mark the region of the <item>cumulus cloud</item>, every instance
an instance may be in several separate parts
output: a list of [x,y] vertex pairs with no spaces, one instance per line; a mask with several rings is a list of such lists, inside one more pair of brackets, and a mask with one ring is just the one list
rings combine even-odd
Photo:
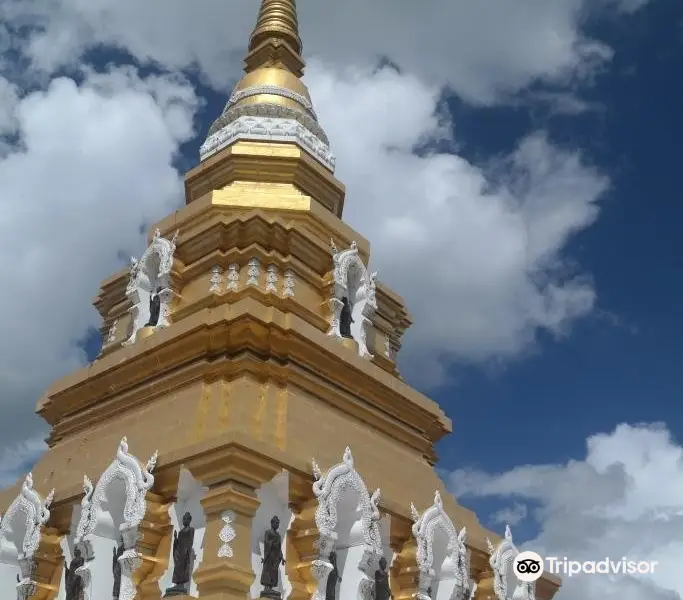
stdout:
[[[299,0],[298,4],[307,53],[338,66],[374,64],[378,57],[389,57],[402,68],[419,74],[431,81],[448,84],[465,99],[478,103],[494,103],[537,80],[559,82],[585,76],[611,57],[612,51],[604,42],[589,37],[580,29],[588,13],[600,7],[608,10],[634,12],[648,0],[532,0],[473,2],[466,0],[432,0],[427,11],[422,4],[409,0],[348,0],[344,2],[320,2],[316,0]],[[198,68],[214,86],[223,87],[229,84],[228,74],[238,71],[245,43],[245,33],[253,24],[255,3],[251,0],[205,0],[200,7],[182,0],[151,0],[143,3],[132,0],[65,0],[55,3],[32,0],[14,0],[0,6],[0,19],[12,24],[30,23],[33,28],[23,49],[37,68],[50,71],[64,64],[77,63],[87,50],[105,43],[123,49],[142,61],[156,62],[173,69]]]
[[181,175],[171,166],[179,144],[193,135],[192,118],[198,102],[191,87],[180,78],[154,77],[142,79],[131,69],[87,76],[81,86],[66,77],[53,80],[47,89],[22,97],[15,110],[20,141],[0,162],[0,236],[4,240],[0,266],[3,273],[5,292],[0,300],[0,310],[6,316],[0,322],[0,377],[3,408],[0,436],[3,445],[21,440],[34,430],[38,421],[31,415],[35,403],[51,380],[84,364],[85,355],[76,342],[90,326],[99,326],[98,316],[89,305],[99,281],[122,267],[116,251],[137,252],[143,243],[140,225],[162,217],[182,198]]
[[0,452],[0,487],[7,487],[13,485],[20,474],[25,474],[32,466],[35,462],[47,449],[47,445],[39,435],[25,440],[14,445],[7,447]]
[[518,524],[527,518],[528,510],[526,505],[520,503],[516,503],[511,506],[507,507],[495,512],[491,517],[493,523],[513,526]]
[[520,504],[529,503],[536,507],[531,513],[541,529],[538,537],[524,545],[524,549],[533,549],[541,555],[567,557],[571,560],[596,561],[606,558],[657,561],[654,573],[644,576],[578,575],[565,579],[558,600],[582,600],[586,598],[671,600],[680,599],[683,587],[679,574],[683,553],[683,450],[663,425],[646,425],[634,426],[621,424],[612,433],[594,435],[588,439],[585,459],[554,465],[529,465],[515,468],[505,473],[494,474],[470,470],[458,470],[451,474],[449,484],[452,491],[461,498],[496,497]]
[[560,335],[568,324],[591,309],[596,295],[588,279],[567,272],[560,253],[571,235],[590,224],[597,215],[596,202],[609,183],[605,177],[582,162],[579,153],[556,148],[539,132],[522,139],[515,151],[491,169],[473,165],[454,153],[414,152],[416,146],[450,138],[454,124],[438,110],[439,88],[428,86],[415,77],[388,69],[377,71],[358,69],[332,70],[315,63],[310,66],[307,80],[318,105],[318,113],[338,156],[338,176],[347,184],[346,220],[371,240],[374,264],[383,279],[405,297],[415,320],[406,352],[408,375],[424,375],[422,383],[433,382],[440,376],[435,359],[473,361],[512,356],[530,344],[539,328]]

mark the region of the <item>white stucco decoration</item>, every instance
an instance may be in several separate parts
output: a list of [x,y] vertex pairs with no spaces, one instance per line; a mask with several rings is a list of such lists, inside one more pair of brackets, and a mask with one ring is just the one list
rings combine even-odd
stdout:
[[336,160],[328,145],[321,140],[297,121],[293,119],[251,116],[242,116],[208,137],[200,149],[200,157],[202,161],[226,147],[240,140],[257,140],[294,143],[298,145],[328,169],[334,171]]
[[370,598],[374,579],[374,573],[383,554],[383,548],[379,524],[381,519],[379,510],[380,490],[378,489],[370,496],[366,484],[355,469],[351,450],[348,446],[344,452],[342,462],[332,467],[324,475],[315,460],[311,461],[314,478],[313,492],[318,502],[315,519],[319,534],[317,545],[319,556],[312,564],[312,572],[318,584],[312,600],[323,600],[325,596],[325,587],[327,578],[333,567],[329,560],[330,552],[334,551],[337,538],[338,514],[337,510],[339,502],[344,492],[351,490],[357,494],[360,504],[362,527],[362,534],[365,546],[365,550],[357,567],[362,575],[359,585],[358,592],[362,598]]
[[133,573],[142,563],[136,548],[138,537],[138,527],[146,512],[146,493],[152,488],[154,481],[152,473],[156,465],[157,451],[152,455],[145,465],[128,452],[128,440],[124,437],[120,442],[114,460],[102,474],[94,488],[88,478],[84,476],[84,496],[81,502],[81,512],[74,541],[80,548],[86,563],[76,571],[83,579],[85,585],[91,578],[90,562],[94,559],[91,539],[101,519],[104,505],[108,506],[110,510],[113,503],[107,500],[111,485],[116,479],[124,483],[125,495],[122,510],[122,521],[119,527],[119,532],[123,540],[125,550],[119,559],[122,567],[120,600],[134,600],[136,588],[132,578]]
[[466,545],[467,535],[467,531],[464,526],[458,535],[458,548],[456,558],[456,583],[453,595],[451,600],[474,600],[477,589],[477,583],[471,578],[470,571],[470,553]]
[[39,494],[33,489],[33,477],[30,471],[24,480],[19,494],[10,505],[0,524],[0,549],[6,544],[13,546],[17,552],[17,560],[32,559],[38,547],[42,528],[47,522],[50,516],[49,508],[54,496],[54,490],[43,500]]
[[284,277],[282,291],[282,296],[285,298],[293,298],[295,295],[295,289],[296,281],[294,272],[290,268],[284,272]]
[[265,289],[266,293],[277,293],[277,286],[279,278],[278,266],[272,263],[268,265],[266,273],[266,282]]
[[126,290],[126,295],[132,305],[130,309],[132,316],[132,332],[123,345],[128,345],[135,342],[138,331],[149,323],[150,313],[150,300],[153,294],[159,289],[160,309],[158,321],[155,327],[162,328],[170,325],[170,312],[173,293],[171,286],[171,273],[178,234],[177,230],[171,241],[161,237],[160,229],[156,229],[151,243],[139,260],[134,257],[131,258],[131,263],[129,280]]
[[240,278],[239,265],[236,263],[231,263],[228,268],[227,281],[226,287],[227,291],[237,291],[239,284],[239,276]]
[[347,250],[339,251],[331,239],[334,284],[333,295],[330,300],[331,320],[328,335],[341,339],[340,320],[344,296],[348,299],[352,314],[351,335],[358,345],[358,356],[372,358],[367,346],[368,327],[372,325],[372,316],[377,308],[376,299],[376,285],[377,271],[370,273],[360,258],[355,240]]
[[116,342],[117,333],[118,319],[115,319],[109,329],[105,341],[105,345],[110,345]]
[[[489,563],[494,574],[494,592],[498,600],[535,600],[535,582],[531,583],[520,582],[515,576],[512,569],[514,560],[519,551],[514,544],[510,527],[506,525],[504,538],[496,548],[487,538],[487,544],[490,555]],[[509,596],[509,589],[514,585],[514,591]]]
[[222,268],[218,265],[217,265],[212,268],[212,274],[210,280],[210,285],[209,292],[220,292],[223,279],[223,272]]
[[411,502],[411,510],[414,522],[412,531],[417,543],[417,563],[420,573],[418,599],[423,600],[429,600],[430,596],[428,591],[432,584],[435,573],[434,541],[436,531],[440,529],[447,538],[446,555],[439,560],[450,559],[456,567],[456,581],[451,600],[470,600],[473,596],[476,588],[469,575],[469,553],[465,544],[466,538],[466,531],[463,527],[459,535],[448,514],[444,511],[441,494],[435,490],[433,505],[420,514]]
[[259,259],[256,257],[254,257],[249,260],[248,264],[247,275],[248,277],[246,282],[248,286],[258,286],[261,272],[260,263]]
[[230,544],[236,538],[236,533],[234,526],[236,516],[234,512],[228,509],[221,517],[224,525],[219,533],[219,538],[221,542],[221,545],[218,550],[217,554],[219,558],[231,558],[233,555],[233,550]]

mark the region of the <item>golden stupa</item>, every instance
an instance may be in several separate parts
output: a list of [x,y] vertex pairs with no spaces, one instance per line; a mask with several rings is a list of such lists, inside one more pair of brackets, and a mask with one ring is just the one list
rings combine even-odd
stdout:
[[[81,586],[81,598],[157,599],[170,588],[177,597],[216,600],[274,597],[303,600],[334,595],[342,600],[374,597],[381,556],[387,559],[390,591],[394,599],[446,600],[552,598],[560,581],[545,576],[528,588],[501,590],[514,544],[482,528],[474,513],[457,504],[435,472],[435,443],[451,431],[451,423],[437,404],[410,387],[395,368],[403,332],[412,324],[403,300],[368,270],[369,243],[341,220],[346,189],[334,176],[335,159],[302,79],[304,65],[294,0],[263,0],[245,61],[246,71],[202,145],[200,164],[185,175],[186,206],[154,225],[143,257],[103,282],[94,304],[102,316],[103,351],[96,361],[55,383],[38,403],[37,413],[50,424],[49,448],[26,479],[0,495],[0,596],[68,600],[72,585]],[[285,563],[280,568],[274,590],[264,584],[271,546],[262,541],[273,515],[280,517]],[[174,537],[180,530],[194,544],[187,563]],[[338,591],[327,586],[331,572],[339,574]],[[186,511],[192,516],[192,536],[181,520]]]

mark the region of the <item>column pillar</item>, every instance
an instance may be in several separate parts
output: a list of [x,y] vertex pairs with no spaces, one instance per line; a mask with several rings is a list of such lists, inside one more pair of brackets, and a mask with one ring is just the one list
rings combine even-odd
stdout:
[[34,565],[33,579],[36,585],[34,592],[31,596],[32,600],[52,600],[56,598],[63,573],[63,563],[64,559],[61,547],[62,536],[58,529],[50,527],[42,527],[39,545],[33,557]]
[[158,600],[160,595],[159,586],[159,580],[167,570],[169,561],[171,541],[171,532],[172,528],[169,515],[169,509],[170,503],[160,495],[148,492],[146,496],[147,509],[144,518],[138,526],[140,538],[136,546],[143,564],[134,572],[134,580],[138,589],[138,600]]
[[479,572],[476,576],[477,586],[475,600],[497,600],[494,590],[494,573],[490,570]]
[[396,557],[391,567],[391,586],[395,600],[408,600],[416,597],[419,590],[419,570],[416,557],[417,551],[416,541],[412,535],[410,521],[392,515],[390,541],[392,549],[396,552]]
[[[315,513],[317,506],[317,499],[311,499],[302,504],[292,506],[295,517],[287,536],[288,554],[287,572],[292,588],[289,600],[310,600],[317,583],[312,573],[312,563],[319,555],[314,543],[318,540],[319,534],[315,521]],[[293,560],[289,560],[290,548],[293,555]]]
[[[252,522],[259,504],[255,488],[232,481],[210,487],[201,502],[206,518],[203,561],[194,574],[194,580],[197,585],[201,600],[246,600],[255,577],[252,568]],[[234,512],[233,528],[236,536],[230,541],[233,556],[221,558],[217,555],[221,545],[220,532],[225,524],[221,516],[228,510]]]

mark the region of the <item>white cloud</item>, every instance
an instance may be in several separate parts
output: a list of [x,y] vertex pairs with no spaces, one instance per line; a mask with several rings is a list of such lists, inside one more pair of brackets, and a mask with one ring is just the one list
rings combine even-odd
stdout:
[[524,546],[547,556],[558,556],[581,561],[626,558],[658,562],[653,575],[636,578],[627,576],[579,575],[566,579],[557,600],[583,600],[587,598],[603,598],[607,600],[673,600],[683,595],[683,581],[680,577],[680,565],[683,560],[683,448],[674,441],[663,425],[633,426],[622,424],[609,434],[594,435],[587,440],[587,456],[582,460],[572,460],[563,465],[527,465],[498,475],[468,470],[455,471],[450,477],[450,488],[461,499],[476,497],[497,497],[516,502],[529,502],[538,507],[531,512],[542,530],[539,536]]
[[36,436],[25,440],[7,447],[0,452],[0,488],[11,486],[16,482],[18,476],[23,475],[30,469],[37,459],[44,453],[47,448],[46,444],[42,437]]
[[[299,0],[299,13],[307,53],[339,66],[373,64],[379,56],[387,56],[402,67],[431,81],[450,84],[461,96],[474,102],[491,103],[539,79],[561,81],[583,76],[611,57],[612,51],[605,43],[588,37],[580,30],[587,14],[598,7],[631,12],[641,7],[647,0],[531,0],[472,2],[468,0],[431,0],[429,9],[411,0],[348,0],[344,2],[320,2],[316,0]],[[29,39],[27,50],[35,65],[50,71],[63,63],[78,62],[84,51],[103,43],[116,46],[133,54],[137,59],[155,61],[175,70],[197,65],[213,84],[223,88],[238,71],[246,42],[246,33],[253,26],[256,3],[251,0],[205,0],[200,7],[184,0],[89,0],[65,0],[55,3],[32,0],[16,0],[0,8],[0,20],[41,24]]]
[[16,110],[19,100],[19,89],[16,84],[3,77],[0,77],[0,138],[7,135],[13,134],[16,130],[17,125]]
[[348,185],[345,218],[371,241],[374,265],[380,269],[380,277],[404,296],[415,320],[407,352],[409,375],[423,374],[425,384],[439,376],[436,359],[476,361],[513,356],[530,345],[539,327],[560,335],[571,321],[591,310],[595,294],[588,280],[563,274],[561,252],[571,234],[589,225],[597,215],[596,201],[607,185],[607,179],[582,163],[578,153],[558,150],[540,132],[523,139],[513,154],[489,172],[452,153],[414,154],[415,145],[449,135],[453,125],[435,111],[440,91],[413,77],[387,69],[378,73],[360,69],[333,71],[312,63],[307,80],[317,102],[318,114],[339,157],[338,176]]
[[22,144],[0,160],[0,236],[4,240],[0,264],[4,282],[0,311],[5,316],[0,322],[0,390],[3,400],[3,417],[0,424],[0,438],[5,446],[22,439],[38,425],[32,411],[36,401],[53,379],[83,364],[85,357],[74,341],[84,335],[88,326],[99,326],[99,317],[89,305],[100,281],[121,267],[116,250],[138,251],[143,243],[139,225],[163,217],[182,196],[181,178],[171,165],[180,143],[193,135],[192,118],[197,102],[193,91],[184,81],[163,76],[141,80],[132,70],[118,70],[106,75],[89,76],[79,88],[70,78],[55,79],[46,90],[25,96],[15,109]]
[[511,506],[499,510],[494,513],[491,518],[492,522],[498,524],[506,524],[512,526],[519,524],[527,518],[528,514],[528,510],[526,505],[520,503],[516,503]]

